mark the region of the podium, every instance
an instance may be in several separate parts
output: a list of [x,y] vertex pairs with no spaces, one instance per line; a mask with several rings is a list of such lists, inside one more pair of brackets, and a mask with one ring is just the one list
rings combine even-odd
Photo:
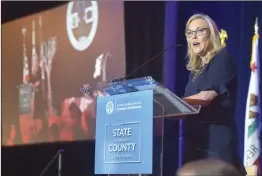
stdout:
[[151,77],[143,77],[134,79],[110,83],[105,86],[104,91],[109,96],[101,96],[97,98],[96,134],[95,155],[95,174],[105,174],[109,176],[117,175],[142,176],[163,176],[163,157],[165,118],[173,118],[178,120],[189,115],[199,114],[200,109],[200,105],[196,105],[192,106],[161,85]]

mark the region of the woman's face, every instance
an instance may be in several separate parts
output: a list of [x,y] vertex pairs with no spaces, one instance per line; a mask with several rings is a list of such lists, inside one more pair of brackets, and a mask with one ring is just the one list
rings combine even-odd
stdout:
[[206,53],[209,42],[209,36],[208,31],[209,33],[209,28],[208,24],[205,20],[201,19],[195,19],[190,23],[187,31],[186,32],[187,39],[188,43],[192,49],[195,54],[202,56],[204,56]]

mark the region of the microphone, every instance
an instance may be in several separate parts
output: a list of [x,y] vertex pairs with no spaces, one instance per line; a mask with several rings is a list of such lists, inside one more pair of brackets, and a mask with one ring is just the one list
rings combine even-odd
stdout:
[[147,61],[143,63],[143,64],[139,66],[135,69],[125,76],[125,77],[112,80],[112,82],[120,82],[127,79],[127,78],[133,74],[137,71],[141,69],[141,68],[145,66],[152,61],[157,58],[159,57],[157,56],[159,56],[167,51],[172,48],[180,47],[183,45],[181,44],[175,44],[177,45],[172,45],[167,48],[164,50],[158,53]]

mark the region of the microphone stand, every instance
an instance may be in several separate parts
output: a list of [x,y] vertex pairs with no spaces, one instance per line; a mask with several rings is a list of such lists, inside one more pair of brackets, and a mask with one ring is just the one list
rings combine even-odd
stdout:
[[137,71],[148,64],[159,56],[167,51],[172,48],[175,48],[183,46],[182,44],[175,44],[177,45],[172,45],[167,48],[164,50],[158,53],[151,58],[147,61],[143,63],[144,64],[138,66],[132,71],[124,77],[112,80],[112,82],[120,82],[124,81],[130,76]]
[[47,165],[43,170],[40,175],[41,176],[43,176],[49,168],[53,163],[58,156],[58,176],[62,176],[62,152],[65,150],[59,150]]

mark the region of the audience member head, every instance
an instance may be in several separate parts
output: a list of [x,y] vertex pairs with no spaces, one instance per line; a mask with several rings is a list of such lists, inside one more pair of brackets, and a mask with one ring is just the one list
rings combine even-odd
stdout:
[[177,173],[175,174],[178,176],[241,176],[239,171],[231,165],[225,162],[219,160],[211,159],[205,159],[201,160],[198,160],[187,163],[185,165],[178,169]]

